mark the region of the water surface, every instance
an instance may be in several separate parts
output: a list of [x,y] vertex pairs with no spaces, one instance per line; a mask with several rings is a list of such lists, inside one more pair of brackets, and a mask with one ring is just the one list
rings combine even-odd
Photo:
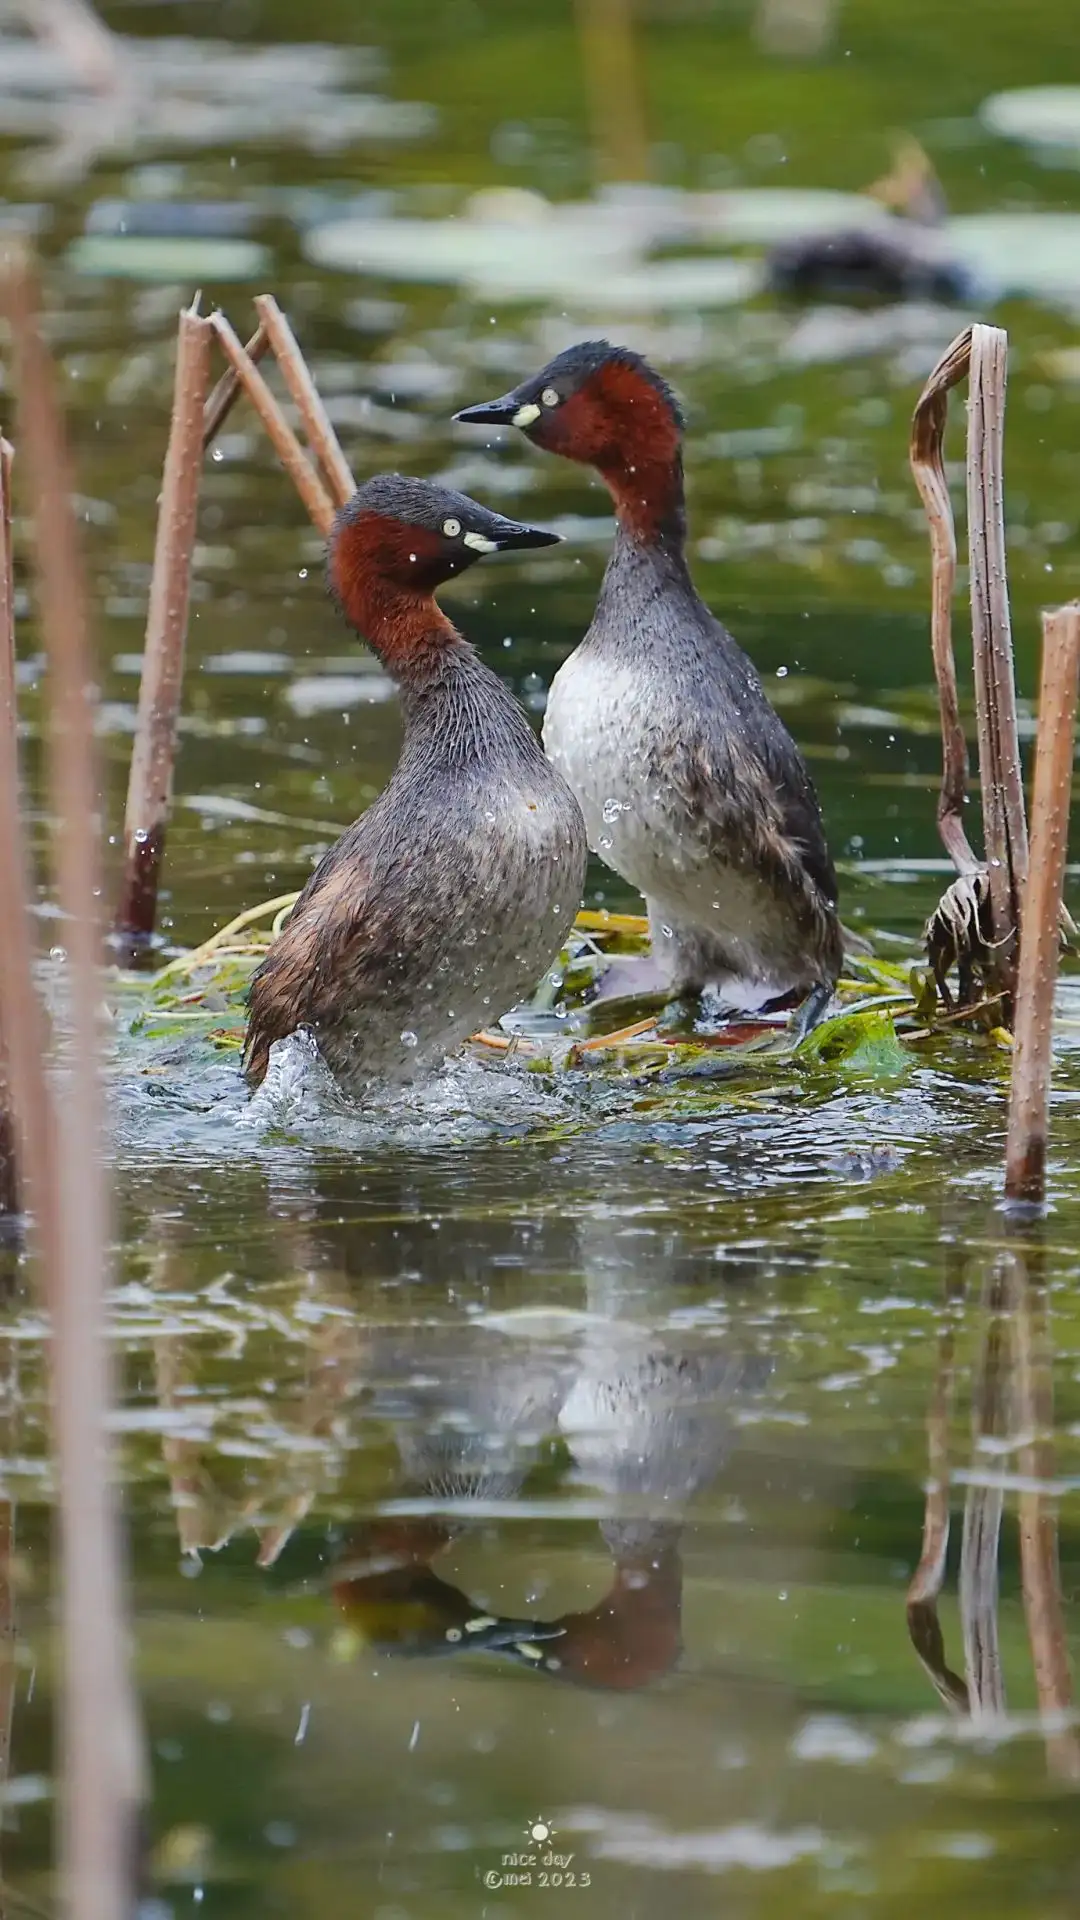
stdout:
[[[979,1038],[931,1044],[888,1079],[793,1071],[686,1087],[469,1069],[390,1124],[245,1132],[234,1065],[195,1040],[148,1047],[123,1033],[112,1075],[118,1235],[119,1448],[133,1580],[138,1669],[153,1765],[156,1890],[173,1914],[514,1915],[564,1902],[597,1915],[952,1915],[1039,1920],[1074,1912],[1079,1891],[1071,1730],[1038,1722],[1017,1528],[1057,1512],[1066,1630],[1077,1582],[1080,1004],[1063,985],[1048,1221],[1018,1237],[997,1212],[1008,1059]],[[1080,211],[1073,150],[1003,137],[979,109],[995,90],[1057,81],[1072,16],[1050,1],[968,15],[887,0],[837,13],[817,51],[784,43],[783,6],[644,8],[639,41],[654,187],[573,213],[595,190],[580,55],[569,5],[323,6],[267,5],[107,8],[116,28],[140,37],[160,109],[122,124],[72,116],[53,79],[0,77],[0,212],[35,207],[75,438],[97,609],[110,822],[122,816],[177,307],[200,280],[244,330],[251,288],[270,284],[291,313],[359,478],[391,466],[440,478],[567,534],[559,552],[475,570],[446,602],[538,719],[551,675],[587,625],[610,535],[605,496],[581,471],[447,424],[453,409],[516,381],[571,339],[604,332],[648,350],[686,395],[694,572],[754,658],[819,781],[849,922],[903,958],[945,881],[933,824],[939,753],[928,653],[926,536],[904,458],[910,409],[933,359],[972,313],[937,307],[783,309],[753,289],[765,204],[715,198],[776,188],[856,192],[887,166],[886,127],[909,126],[932,152],[956,217]],[[292,885],[385,782],[398,744],[393,692],[324,600],[318,544],[248,414],[237,411],[206,472],[163,934],[178,945]],[[1028,733],[1040,606],[1078,591],[1076,308],[1061,227],[1052,279],[1011,233],[1007,293],[978,307],[1010,328],[1009,541],[1019,680]],[[40,1319],[15,1269],[5,1315],[3,1490],[11,1504],[17,1669],[3,1864],[13,1895],[38,1911],[48,1893],[53,1635]],[[964,1621],[993,1650],[985,1583],[957,1605],[962,1516],[993,1526],[1002,1494],[998,1640],[963,1711]],[[944,1652],[906,1595],[921,1554],[926,1488],[945,1462],[954,1531],[939,1613]],[[380,271],[329,268],[311,236],[346,217],[378,227]],[[395,222],[422,220],[458,267],[391,266]],[[28,767],[36,794],[40,662],[31,617],[20,634]],[[622,884],[595,866],[589,903],[634,907]],[[202,47],[219,14],[234,43],[228,69]],[[571,223],[589,224],[592,269],[566,248]],[[183,237],[161,206],[208,206]]]

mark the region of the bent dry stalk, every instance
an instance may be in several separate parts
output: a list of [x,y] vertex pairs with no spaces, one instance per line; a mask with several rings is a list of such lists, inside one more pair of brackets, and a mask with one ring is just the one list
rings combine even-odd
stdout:
[[327,537],[333,524],[335,509],[330,496],[303,449],[260,371],[249,358],[225,315],[219,309],[211,317],[219,342],[267,431],[278,457],[292,481],[313,523],[321,534]]
[[1070,802],[1080,646],[1080,601],[1043,615],[1043,651],[1033,792],[1030,860],[1024,899],[1017,993],[1016,1036],[1011,1085],[1004,1191],[1008,1203],[1040,1206],[1044,1200],[1052,1046],[1053,1004],[1057,973]]
[[159,877],[171,803],[203,448],[205,403],[213,328],[198,312],[198,295],[192,306],[180,314],[172,416],[160,501],[134,745],[130,769],[124,828],[124,869],[114,930],[124,959],[130,964],[155,931]]
[[[36,276],[23,249],[12,246],[0,262],[0,302],[10,323],[14,350],[19,432],[33,514],[42,631],[48,662],[48,781],[56,886],[64,923],[72,1060],[62,1103],[52,1103],[43,1056],[21,1031],[15,1081],[33,1118],[27,1168],[53,1325],[51,1356],[52,1413],[58,1464],[63,1682],[60,1695],[62,1802],[60,1841],[63,1906],[71,1920],[114,1920],[130,1911],[144,1773],[129,1665],[120,1547],[106,1430],[113,1387],[104,1313],[109,1272],[107,1197],[101,1150],[98,1008],[100,955],[98,809],[91,658],[85,585],[71,498],[71,473],[53,366],[40,332]],[[40,1031],[41,1011],[35,990],[14,770],[5,768],[0,779],[0,879],[11,884],[0,955],[0,988],[14,1051],[16,1014]]]
[[1007,365],[1007,335],[1000,329],[978,324],[972,328],[969,382],[967,489],[972,633],[984,840],[988,872],[995,974],[1010,1003],[1015,993],[1020,898],[1027,872],[1028,849],[1017,719],[1005,552],[1003,446]]
[[[207,451],[222,429],[243,389],[239,376],[231,365],[221,376],[205,403],[203,423],[203,452]],[[258,364],[270,348],[270,340],[261,324],[244,347],[244,353],[253,364]]]
[[[928,956],[942,1001],[952,1006],[946,975],[956,965],[960,1006],[966,1007],[989,994],[1008,1018],[1014,993],[1019,899],[1028,858],[1017,726],[1005,563],[1002,456],[1007,339],[1002,330],[978,325],[959,334],[930,375],[913,415],[909,460],[927,517],[932,559],[931,642],[941,718],[944,765],[937,821],[942,842],[958,873],[926,927]],[[981,863],[972,850],[962,817],[968,801],[969,762],[959,705],[951,628],[951,607],[956,571],[955,532],[943,458],[948,392],[968,375],[970,381],[967,484],[974,676],[986,859]]]

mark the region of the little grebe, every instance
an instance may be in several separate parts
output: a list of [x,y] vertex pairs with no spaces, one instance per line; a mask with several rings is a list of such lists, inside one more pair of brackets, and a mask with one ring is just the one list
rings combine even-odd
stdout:
[[462,495],[416,479],[384,474],[364,484],[338,514],[328,542],[327,585],[346,619],[367,640],[401,689],[405,739],[394,774],[381,796],[324,856],[252,982],[244,1068],[254,1082],[263,1079],[272,1043],[306,1026],[343,1091],[355,1093],[374,1080],[406,1080],[456,1047],[478,1026],[496,1019],[531,990],[557,953],[574,919],[583,891],[587,844],[581,812],[563,777],[546,759],[519,705],[435,603],[434,589],[491,551],[549,546],[558,536],[503,518]]
[[785,297],[816,300],[852,300],[968,302],[977,292],[972,274],[949,250],[945,229],[948,207],[943,188],[926,153],[916,141],[906,137],[896,143],[892,171],[866,189],[867,195],[898,215],[887,230],[865,223],[815,230],[778,243],[767,254],[766,271],[769,288]]
[[814,785],[795,744],[771,706],[751,662],[697,595],[687,567],[680,408],[668,386],[638,354],[600,341],[573,346],[509,395],[459,412],[458,421],[518,426],[536,445],[597,469],[614,497],[617,531],[592,625],[553,680],[544,723],[544,746],[582,803],[591,846],[646,897],[654,949],[676,994],[686,997],[714,987],[730,1007],[756,1008],[790,995],[808,996],[804,1025],[821,1014],[839,974],[843,948],[835,880]]

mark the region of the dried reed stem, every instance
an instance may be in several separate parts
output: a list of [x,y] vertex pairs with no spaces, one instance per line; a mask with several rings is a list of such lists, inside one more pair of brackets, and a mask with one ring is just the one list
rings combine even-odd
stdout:
[[1014,993],[1021,890],[1027,875],[1028,847],[1017,720],[1005,553],[1003,451],[1008,336],[1003,330],[979,324],[972,327],[969,384],[967,490],[972,628],[984,840],[994,942],[995,973],[1009,997]]
[[[203,451],[207,451],[222,429],[242,389],[240,377],[231,365],[220,378],[205,403],[203,423]],[[261,324],[243,348],[247,358],[254,364],[258,364],[269,349],[270,341]]]
[[1046,1321],[1046,1297],[1037,1263],[1041,1263],[1041,1249],[1034,1247],[1030,1266],[1027,1249],[1015,1245],[1000,1257],[1008,1289],[1014,1380],[1014,1412],[1017,1431],[1024,1437],[1017,1463],[1022,1482],[1019,1503],[1021,1569],[1024,1605],[1040,1714],[1046,1718],[1045,1742],[1048,1768],[1055,1777],[1080,1781],[1080,1739],[1075,1728],[1065,1724],[1073,1706],[1073,1687],[1061,1586],[1056,1505],[1045,1489],[1054,1474],[1052,1356]]
[[340,446],[334,429],[288,321],[271,294],[257,296],[254,303],[260,319],[260,330],[267,335],[291,396],[300,414],[309,445],[318,460],[337,505],[344,506],[356,490],[356,483]]
[[209,320],[199,315],[196,304],[180,313],[172,415],[160,501],[134,745],[130,769],[124,828],[124,868],[115,926],[128,960],[154,932],[159,879],[172,794],[202,459],[204,405],[209,373],[212,328]]
[[940,706],[943,755],[943,774],[937,814],[939,836],[959,875],[974,875],[982,866],[969,844],[963,818],[968,796],[969,763],[965,735],[960,716],[950,614],[956,578],[956,542],[953,515],[942,457],[949,391],[967,376],[970,361],[972,330],[968,328],[956,338],[934,368],[914,411],[908,459],[927,516],[932,562],[931,646]]
[[243,346],[224,314],[217,310],[211,318],[220,342],[244,389],[262,420],[282,464],[291,478],[312,521],[322,536],[328,536],[333,524],[335,510],[331,498],[288,423],[279,405],[258,369],[247,357]]
[[1024,898],[1006,1158],[1005,1190],[1008,1201],[1040,1205],[1044,1199],[1052,1045],[1053,1011],[1070,806],[1080,640],[1080,603],[1074,603],[1043,614],[1043,650],[1032,805],[1032,839]]
[[617,182],[643,181],[649,178],[648,142],[634,35],[632,0],[576,0],[576,11],[589,104],[592,138],[596,167],[601,178]]
[[[106,1428],[112,1383],[104,1323],[109,1264],[98,1057],[99,929],[98,795],[94,761],[92,673],[86,594],[71,498],[70,467],[52,363],[39,332],[37,281],[23,250],[12,247],[3,263],[0,284],[14,343],[20,439],[33,509],[42,630],[49,664],[49,801],[55,825],[54,865],[67,946],[72,1048],[68,1083],[36,1181],[41,1198],[40,1228],[53,1308],[52,1379],[54,1429],[59,1463],[61,1600],[64,1653],[61,1723],[63,1806],[61,1841],[63,1901],[71,1920],[115,1920],[129,1910],[142,1775],[134,1697],[130,1682],[116,1510],[112,1498]],[[40,1053],[35,1067],[46,1112],[48,1096]],[[22,998],[35,998],[29,975],[21,983]],[[20,920],[15,896],[6,895],[12,919]]]

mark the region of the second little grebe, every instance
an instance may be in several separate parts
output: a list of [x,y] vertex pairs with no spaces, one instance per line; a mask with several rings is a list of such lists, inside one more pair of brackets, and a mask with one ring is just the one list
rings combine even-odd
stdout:
[[581,812],[562,775],[548,761],[516,700],[437,606],[433,591],[488,552],[553,545],[558,536],[492,513],[465,496],[416,479],[384,474],[363,485],[337,515],[328,544],[328,586],[346,619],[367,640],[400,687],[405,735],[400,757],[386,790],[324,856],[252,982],[244,1068],[254,1082],[263,1079],[272,1043],[303,1027],[310,1030],[341,1089],[353,1094],[374,1080],[406,1080],[456,1047],[478,1026],[496,1019],[530,991],[554,958],[572,924],[583,892],[587,842]]
[[775,244],[766,259],[767,283],[774,292],[797,299],[967,302],[976,292],[972,273],[949,250],[944,230],[949,210],[944,191],[928,156],[918,142],[906,136],[895,143],[893,170],[866,189],[867,195],[897,215],[888,230],[860,222],[808,232]]
[[836,884],[814,785],[794,742],[770,704],[752,663],[695,592],[687,564],[680,408],[667,384],[637,353],[596,340],[569,349],[507,396],[459,412],[458,421],[518,426],[534,444],[597,469],[614,498],[617,532],[592,624],[552,682],[544,726],[545,748],[582,803],[591,846],[646,897],[654,948],[676,993],[689,996],[714,987],[731,1008],[757,1008],[790,995],[808,996],[804,1025],[823,1011],[840,971],[843,947]]

